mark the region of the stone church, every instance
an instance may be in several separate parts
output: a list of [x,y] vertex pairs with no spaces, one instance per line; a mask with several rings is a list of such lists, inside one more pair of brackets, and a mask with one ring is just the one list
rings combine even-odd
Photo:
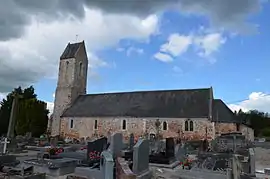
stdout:
[[250,127],[242,123],[227,106],[221,99],[214,99],[212,87],[197,89],[189,89],[150,91],[144,91],[92,94],[86,94],[88,62],[88,58],[84,41],[77,43],[69,43],[60,58],[58,80],[55,94],[54,109],[49,125],[49,129],[52,136],[60,136],[66,138],[90,138],[100,136],[108,136],[115,132],[122,132],[126,140],[132,132],[136,138],[147,135],[154,136],[158,134],[164,137],[179,137],[187,140],[212,139],[223,133],[232,132],[240,132],[246,136],[249,140],[254,140],[254,132]]

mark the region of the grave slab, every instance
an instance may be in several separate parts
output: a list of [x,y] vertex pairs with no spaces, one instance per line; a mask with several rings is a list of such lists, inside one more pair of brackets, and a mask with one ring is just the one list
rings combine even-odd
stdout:
[[50,160],[52,159],[46,159],[42,160],[34,159],[25,160],[24,162],[25,166],[33,166],[34,168],[34,173],[46,173],[47,175],[56,177],[68,174],[73,173],[75,169],[77,164],[77,160],[73,159],[64,158],[62,159],[56,159]]

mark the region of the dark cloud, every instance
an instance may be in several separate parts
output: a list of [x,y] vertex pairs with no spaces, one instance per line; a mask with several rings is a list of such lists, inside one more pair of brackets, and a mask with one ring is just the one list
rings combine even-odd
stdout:
[[30,19],[31,15],[38,16],[40,20],[56,20],[60,18],[64,18],[69,15],[72,15],[77,18],[84,18],[84,5],[90,8],[99,9],[106,13],[120,13],[133,14],[139,16],[145,16],[158,11],[162,11],[165,9],[172,8],[186,12],[190,12],[194,14],[204,15],[208,16],[212,20],[213,24],[227,28],[238,28],[249,14],[258,10],[260,6],[260,0],[141,0],[111,0],[107,1],[101,0],[0,0],[0,40],[7,40],[11,38],[18,38],[23,34],[24,28],[27,24],[31,23]]

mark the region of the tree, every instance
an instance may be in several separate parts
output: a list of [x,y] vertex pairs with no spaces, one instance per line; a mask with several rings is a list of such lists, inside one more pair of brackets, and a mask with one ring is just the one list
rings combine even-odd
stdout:
[[243,123],[250,125],[254,130],[254,135],[256,136],[263,135],[267,133],[268,129],[270,129],[270,118],[268,113],[261,112],[256,110],[251,110],[247,112],[244,112],[240,110],[237,112],[235,112],[235,113]]
[[31,86],[23,90],[21,87],[19,87],[14,89],[11,93],[7,95],[7,99],[2,100],[1,104],[0,113],[0,134],[6,134],[7,132],[10,114],[13,99],[13,95],[12,94],[16,93],[21,95],[22,97],[19,101],[18,107],[18,111],[16,111],[16,122],[15,131],[17,135],[23,135],[27,132],[31,132],[33,136],[38,136],[42,134],[46,131],[48,119],[48,115],[49,111],[46,108],[46,103],[37,99],[37,95],[35,93],[33,86]]

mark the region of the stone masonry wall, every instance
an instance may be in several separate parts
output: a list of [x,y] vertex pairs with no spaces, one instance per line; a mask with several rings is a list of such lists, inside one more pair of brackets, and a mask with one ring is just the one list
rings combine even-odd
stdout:
[[215,131],[216,135],[219,135],[223,133],[234,132],[240,132],[244,135],[245,135],[248,140],[254,141],[254,133],[253,129],[252,129],[249,127],[245,125],[239,125],[237,128],[237,125],[233,123],[216,123],[215,126]]
[[[76,138],[76,139],[89,137],[90,138],[97,136],[108,136],[113,133],[118,132],[122,132],[126,141],[132,132],[136,138],[146,135],[153,134],[157,134],[158,132],[155,125],[156,121],[156,118],[136,118],[120,117],[118,118],[63,118],[61,121],[61,133],[64,138]],[[214,124],[205,118],[197,119],[199,118],[189,120],[193,122],[193,131],[185,131],[185,121],[188,119],[170,119],[163,118],[159,119],[161,124],[159,132],[164,138],[169,137],[180,137],[187,140],[199,140],[207,138],[209,139],[213,139],[215,135],[214,128]],[[123,120],[126,120],[126,130],[122,130]],[[167,130],[163,130],[163,122],[167,122]],[[95,120],[97,120],[97,129],[94,128]],[[73,122],[73,128],[70,128],[71,119]]]

